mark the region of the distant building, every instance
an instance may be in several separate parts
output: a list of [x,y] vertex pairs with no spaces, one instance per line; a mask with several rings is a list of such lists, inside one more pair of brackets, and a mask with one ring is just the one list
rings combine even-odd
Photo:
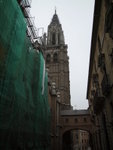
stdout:
[[73,150],[88,150],[89,146],[89,133],[87,131],[81,130],[74,130],[73,132],[72,130],[72,135],[73,139],[72,137],[73,141]]

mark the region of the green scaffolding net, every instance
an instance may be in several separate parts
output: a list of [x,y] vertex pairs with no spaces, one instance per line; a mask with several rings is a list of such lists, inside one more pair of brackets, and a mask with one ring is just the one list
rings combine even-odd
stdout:
[[48,150],[50,143],[50,112],[48,102],[48,89],[47,82],[48,82],[44,59],[42,53],[34,50],[30,41],[26,35],[26,24],[25,19],[18,4],[16,0],[0,0],[0,149],[5,150],[32,150],[30,149],[37,150]]

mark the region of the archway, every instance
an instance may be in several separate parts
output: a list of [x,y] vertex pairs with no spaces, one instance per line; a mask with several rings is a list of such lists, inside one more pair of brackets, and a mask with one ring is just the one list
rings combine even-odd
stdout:
[[63,133],[62,138],[62,150],[90,150],[92,146],[91,134],[89,130],[85,130],[77,129],[78,128],[71,130],[67,130],[67,131]]

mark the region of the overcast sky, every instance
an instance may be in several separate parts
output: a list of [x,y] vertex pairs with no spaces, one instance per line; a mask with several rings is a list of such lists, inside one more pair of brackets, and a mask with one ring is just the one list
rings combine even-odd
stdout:
[[44,31],[47,32],[47,26],[49,25],[54,13],[55,13],[55,8],[56,6],[57,14],[58,15],[61,25],[62,23],[62,28],[64,32],[65,42],[68,46],[69,63],[70,69],[70,84],[71,100],[71,104],[77,109],[84,109],[88,107],[88,101],[86,100],[87,84],[88,76],[89,62],[90,48],[92,29],[93,16],[94,6],[94,0],[32,0],[31,11],[32,16],[35,17],[35,25],[37,28],[44,27]]

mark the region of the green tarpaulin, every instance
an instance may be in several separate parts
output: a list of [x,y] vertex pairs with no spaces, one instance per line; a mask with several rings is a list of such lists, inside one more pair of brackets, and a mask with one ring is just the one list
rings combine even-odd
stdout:
[[25,19],[18,4],[16,0],[0,0],[0,149],[3,150],[44,150],[49,149],[50,139],[50,114],[48,102],[48,88],[47,84],[48,80],[47,78],[47,74],[45,70],[45,66],[44,59],[42,53],[34,50],[30,41],[26,35],[26,29],[27,27]]

